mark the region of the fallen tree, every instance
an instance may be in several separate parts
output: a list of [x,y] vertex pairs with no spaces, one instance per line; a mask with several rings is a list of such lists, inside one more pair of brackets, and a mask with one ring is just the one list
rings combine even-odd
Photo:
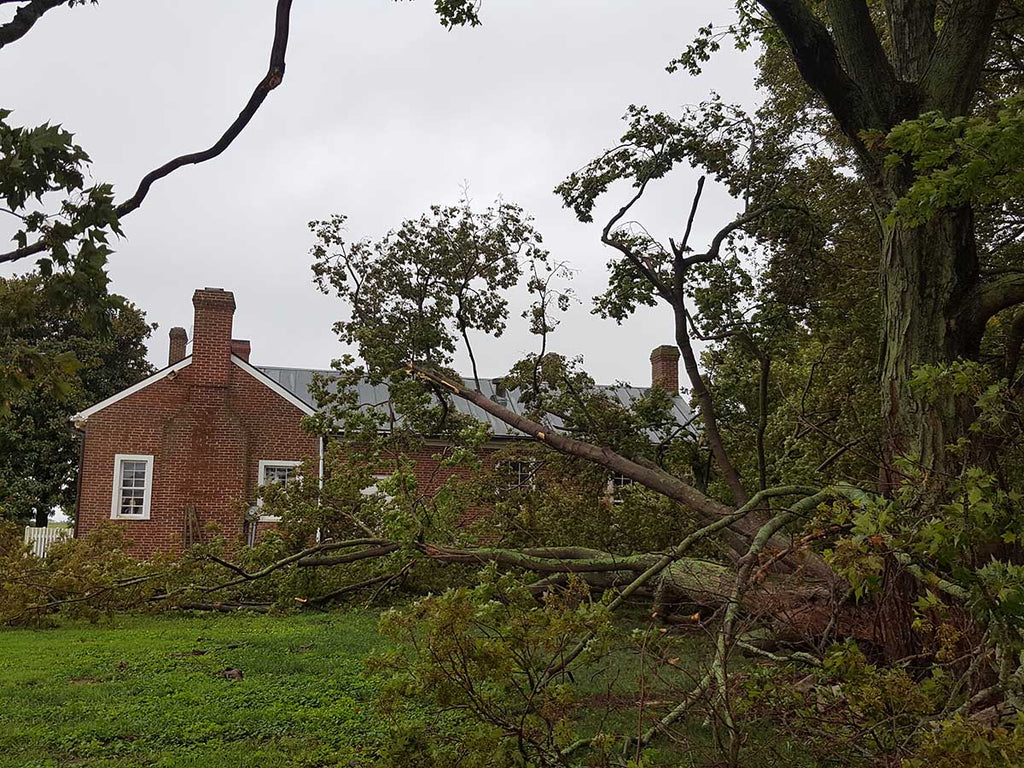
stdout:
[[[410,610],[413,640],[421,620],[433,635],[420,646],[426,681],[438,669],[456,681],[457,703],[516,742],[524,757],[562,766],[584,748],[602,749],[600,738],[559,743],[544,711],[595,640],[586,603],[597,588],[608,592],[589,609],[614,611],[632,597],[645,597],[664,621],[691,607],[714,639],[714,657],[668,712],[625,742],[637,751],[701,703],[732,766],[743,741],[728,665],[739,648],[778,664],[782,688],[791,663],[813,666],[823,685],[792,709],[848,717],[850,744],[873,740],[858,756],[914,759],[1021,754],[1011,716],[1024,710],[1021,500],[1024,496],[1020,355],[1022,318],[1020,187],[1021,12],[1016,1],[905,2],[740,0],[736,23],[723,30],[708,26],[672,66],[698,72],[725,36],[764,47],[758,70],[767,104],[753,113],[712,98],[678,118],[632,106],[623,139],[560,184],[557,192],[582,222],[591,222],[598,199],[619,183],[633,187],[625,202],[601,229],[600,239],[615,255],[597,312],[621,322],[642,306],[666,306],[701,428],[666,418],[668,392],[627,404],[612,402],[573,361],[547,352],[554,310],[569,301],[552,286],[556,270],[524,211],[504,202],[478,214],[467,204],[435,208],[375,242],[347,243],[343,216],[314,224],[317,281],[346,302],[339,333],[364,358],[366,371],[342,365],[336,392],[325,386],[315,428],[364,453],[364,466],[338,465],[324,480],[289,552],[251,569],[217,554],[202,561],[223,570],[140,598],[169,605],[246,606],[246,589],[291,573],[352,572],[351,583],[302,596],[307,605],[401,582],[413,562],[488,565],[496,577],[479,590],[451,590]],[[497,501],[487,546],[470,546],[453,523],[469,506],[453,482],[424,492],[408,458],[430,438],[454,447],[443,459],[480,473],[486,430],[456,414],[452,398],[470,403],[534,443],[528,461],[553,464],[565,483],[532,507],[521,489]],[[684,163],[712,176],[743,204],[743,211],[712,235],[703,253],[691,246],[703,178],[676,239],[664,244],[628,217],[663,176]],[[536,305],[526,314],[541,350],[515,366],[501,385],[520,394],[515,409],[482,394],[471,337],[498,334],[508,318],[507,292],[525,272]],[[627,479],[653,498],[642,514],[662,503],[682,524],[651,547],[616,547],[621,520],[572,484],[585,476]],[[465,663],[488,656],[491,641],[509,651],[488,679],[524,706],[495,716],[504,702],[481,698]],[[363,376],[389,384],[389,403],[360,404],[345,384]],[[768,628],[772,637],[805,645],[794,654],[763,647],[743,632]],[[362,497],[384,457],[396,459],[379,499]],[[145,573],[125,582],[98,579],[97,595],[156,581]],[[473,368],[472,384],[451,372],[455,351],[463,345]],[[449,15],[475,20],[476,2],[440,3]],[[470,618],[503,602],[503,627]],[[38,611],[92,598],[90,593],[39,601]],[[529,649],[514,648],[520,626],[539,628]],[[526,587],[496,583],[512,572],[533,574]],[[528,716],[545,722],[533,730],[521,726]],[[314,528],[326,538],[308,548]]]
[[[716,656],[675,714],[710,696],[729,763],[736,765],[741,736],[731,709],[728,660],[741,642],[738,625],[769,627],[776,637],[799,638],[818,654],[835,641],[866,652],[884,676],[923,699],[929,671],[959,681],[889,749],[906,757],[906,744],[927,742],[927,718],[983,706],[992,677],[1013,688],[1021,676],[1022,628],[1016,599],[1024,586],[1017,512],[1024,487],[1019,373],[1020,226],[1005,170],[1017,151],[1020,15],[1014,3],[737,2],[738,22],[723,29],[709,26],[673,65],[697,73],[726,36],[764,46],[758,68],[767,103],[754,113],[713,99],[676,117],[632,106],[620,140],[556,189],[581,222],[591,223],[598,199],[627,184],[627,199],[601,228],[600,240],[613,251],[607,291],[596,298],[596,312],[621,323],[642,306],[666,306],[701,427],[693,430],[657,417],[656,398],[625,406],[611,402],[573,360],[547,352],[557,306],[547,254],[533,251],[522,268],[536,303],[527,314],[541,350],[515,366],[500,384],[517,392],[515,407],[452,371],[455,350],[462,346],[472,361],[471,332],[497,333],[508,308],[469,232],[428,218],[408,223],[377,243],[348,243],[339,227],[317,230],[316,269],[320,284],[347,302],[339,334],[366,361],[366,371],[345,370],[391,386],[391,421],[421,435],[459,438],[454,401],[464,401],[534,442],[533,461],[561,461],[562,470],[623,478],[671,505],[702,539],[723,544],[711,564],[666,545],[656,553],[583,544],[585,516],[574,515],[515,545],[451,550],[420,530],[423,555],[541,574],[531,594],[586,581],[610,592],[609,606],[641,594],[663,604],[703,605],[714,618]],[[661,242],[630,217],[660,179],[682,164],[705,171],[742,202],[743,209],[699,250],[692,244],[703,178],[676,238]],[[484,324],[461,310],[478,288],[492,311]],[[530,526],[525,514],[496,529],[499,537]],[[771,496],[772,486],[800,487],[790,498]],[[849,651],[850,680],[865,668]],[[553,765],[549,743],[533,742]]]

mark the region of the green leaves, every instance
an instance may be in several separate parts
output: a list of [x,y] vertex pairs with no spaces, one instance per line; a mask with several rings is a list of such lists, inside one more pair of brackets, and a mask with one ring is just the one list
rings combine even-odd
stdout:
[[44,194],[54,191],[73,193],[84,186],[83,167],[89,163],[89,157],[81,147],[73,143],[73,135],[62,128],[48,123],[32,129],[13,127],[6,121],[12,111],[0,109],[0,196],[9,210],[18,211],[31,199],[41,201]]
[[908,165],[914,171],[914,178],[906,194],[896,203],[890,216],[890,223],[898,222],[908,226],[919,225],[944,211],[968,203],[989,204],[1005,204],[1018,199],[1024,194],[1024,95],[1008,98],[993,114],[965,116],[950,119],[935,111],[897,125],[884,140],[884,146],[891,150],[885,161],[886,167],[892,170]]
[[481,0],[434,0],[435,10],[441,22],[450,29],[456,26],[468,26],[472,27],[479,26],[481,22],[479,15]]
[[[600,638],[611,625],[605,606],[591,602],[585,583],[572,577],[563,592],[550,592],[539,603],[524,580],[510,573],[501,573],[492,565],[483,570],[475,587],[453,589],[421,599],[407,608],[388,611],[381,619],[382,634],[393,641],[406,643],[415,654],[391,654],[377,659],[373,666],[388,674],[384,695],[388,701],[424,702],[461,713],[467,727],[478,730],[485,724],[492,730],[488,743],[463,738],[461,759],[476,765],[480,749],[496,755],[504,753],[511,764],[518,750],[529,765],[550,766],[566,764],[559,751],[572,742],[578,712],[569,673],[548,674],[580,638],[596,632]],[[590,662],[601,655],[601,642],[594,642],[585,657]]]
[[[52,308],[72,313],[83,331],[105,335],[110,311],[107,294],[106,262],[111,252],[108,242],[108,233],[121,234],[110,184],[84,185],[90,157],[73,140],[73,135],[59,126],[47,124],[33,128],[16,127],[9,124],[10,110],[0,110],[0,207],[0,211],[21,220],[12,238],[19,249],[39,240],[46,246],[36,266],[45,282],[36,285]],[[10,414],[10,402],[29,388],[48,389],[62,399],[71,393],[66,382],[74,375],[66,357],[47,358],[44,348],[13,341],[9,335],[25,329],[25,317],[16,318],[12,307],[6,319],[14,324],[4,328],[9,337],[0,359],[0,419]],[[57,212],[48,212],[44,205],[55,194],[61,199]],[[3,290],[11,292],[16,282],[6,283]]]
[[736,49],[742,51],[747,49],[754,40],[755,35],[762,29],[756,4],[753,0],[737,0],[736,5],[737,20],[727,25],[717,25],[710,23],[698,29],[696,37],[682,52],[665,67],[670,74],[682,70],[693,77],[702,73],[704,65],[721,49],[723,41],[729,40]]
[[617,181],[626,181],[637,189],[650,181],[662,178],[678,164],[688,162],[694,166],[702,166],[721,180],[731,178],[737,169],[735,163],[749,137],[751,124],[746,113],[738,107],[724,102],[714,93],[698,106],[686,108],[678,119],[663,112],[653,112],[646,106],[629,105],[624,119],[628,126],[616,146],[606,151],[557,186],[555,192],[583,223],[592,221],[595,201]]
[[346,242],[344,215],[309,223],[317,241],[311,250],[317,286],[325,293],[333,293],[345,302],[348,316],[334,326],[343,342],[354,345],[368,365],[369,374],[379,380],[415,361],[447,366],[459,344],[470,345],[470,334],[501,335],[509,312],[504,292],[519,282],[525,265],[548,260],[540,235],[533,227],[531,218],[516,205],[501,201],[481,212],[474,212],[467,202],[455,206],[432,206],[429,212],[416,219],[410,219],[378,241]]
[[70,430],[70,415],[131,385],[152,371],[146,359],[145,341],[153,330],[141,312],[121,297],[106,295],[96,299],[75,280],[79,273],[61,272],[49,277],[34,275],[0,280],[0,503],[7,516],[26,520],[36,509],[45,514],[57,504],[69,504],[75,491],[75,475],[78,464],[78,440]]
[[[103,290],[106,284],[104,269],[110,252],[107,233],[122,234],[110,184],[84,185],[90,158],[81,147],[73,142],[73,135],[61,127],[47,124],[33,128],[16,127],[9,124],[10,110],[0,110],[0,200],[8,213],[20,219],[22,224],[12,238],[19,248],[27,246],[30,241],[42,240],[48,255],[40,260],[39,267],[44,276],[52,274],[54,265],[75,274],[76,278],[95,292]],[[51,193],[60,193],[61,201],[56,212],[47,212],[43,205]],[[38,207],[31,210],[26,209],[33,200]]]

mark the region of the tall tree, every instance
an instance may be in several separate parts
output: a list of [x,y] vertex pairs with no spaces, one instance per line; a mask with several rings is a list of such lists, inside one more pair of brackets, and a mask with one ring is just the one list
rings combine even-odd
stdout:
[[[45,525],[50,514],[57,505],[69,511],[73,508],[79,461],[79,438],[68,418],[74,413],[139,381],[153,370],[146,359],[146,342],[152,330],[141,311],[121,296],[107,295],[99,306],[93,301],[66,301],[61,279],[34,275],[0,280],[0,349],[5,354],[14,350],[27,350],[51,362],[48,376],[11,378],[6,412],[0,415],[0,513],[5,518]],[[104,316],[99,326],[97,314]]]
[[[783,480],[793,447],[811,431],[837,442],[830,456],[818,453],[813,482],[818,486],[851,476],[837,471],[837,461],[866,439],[881,434],[877,451],[868,446],[852,480],[881,487],[898,499],[882,518],[898,520],[894,549],[915,550],[928,526],[949,525],[935,501],[963,491],[964,465],[998,469],[983,429],[968,429],[977,417],[977,386],[928,386],[932,374],[982,360],[989,320],[1024,299],[1014,218],[1016,181],[1003,160],[1014,158],[1020,73],[1015,12],[999,15],[997,2],[739,1],[739,22],[728,31],[747,44],[756,36],[764,46],[758,69],[767,104],[751,116],[714,98],[678,119],[631,107],[628,130],[618,144],[564,182],[557,190],[581,220],[589,221],[596,199],[624,179],[635,189],[602,230],[602,241],[618,254],[599,311],[621,320],[638,305],[665,302],[672,310],[676,336],[704,425],[702,433],[723,482],[718,486],[685,476],[607,443],[559,433],[541,410],[536,418],[514,412],[413,359],[413,370],[441,392],[451,392],[557,451],[600,465],[684,505],[711,526],[744,509],[723,531],[739,560],[770,531],[772,547],[788,548],[786,536],[744,503],[757,476],[761,494],[771,491],[766,441],[770,427],[772,360],[800,350],[807,382],[795,397],[804,423],[773,458]],[[656,180],[683,162],[705,169],[745,203],[745,209],[698,250],[688,242],[700,194],[679,225],[680,239],[658,244],[644,231],[622,227],[626,215]],[[698,334],[758,360],[757,396],[750,407],[733,407],[732,423],[756,420],[756,472],[741,473],[724,426],[721,399],[702,372],[691,342]],[[879,614],[880,640],[891,659],[915,653],[911,604],[915,588],[889,557],[885,582],[891,612]],[[823,380],[854,389],[846,399],[855,406],[878,403],[863,435],[829,435],[824,423],[860,426],[847,404],[816,420],[803,410]],[[876,346],[864,337],[880,338],[875,397],[863,397],[864,377],[822,377],[809,352],[825,338],[849,345],[842,362],[867,368]],[[674,65],[697,70],[718,44],[710,27]],[[821,558],[807,552],[801,571],[834,587],[843,583]],[[752,276],[744,265],[747,237],[763,264]],[[998,536],[987,522],[976,536],[990,547]],[[1001,493],[1017,493],[1018,478],[1003,475]],[[929,493],[917,498],[908,479],[921,477]],[[981,141],[984,136],[1002,152],[994,160]],[[871,479],[863,472],[878,459],[882,470]],[[809,266],[816,260],[832,260],[831,271]],[[863,308],[876,295],[876,310]],[[854,297],[855,312],[843,304]]]
[[978,233],[979,213],[975,201],[967,198],[919,222],[891,215],[895,204],[909,194],[920,176],[910,153],[895,157],[884,141],[878,141],[906,120],[954,120],[983,110],[1000,92],[986,87],[986,69],[1000,50],[994,45],[1001,25],[1012,24],[1016,3],[999,0],[887,0],[884,4],[858,0],[757,0],[775,26],[765,34],[781,33],[799,74],[853,151],[856,169],[882,224],[879,253],[883,344],[880,389],[886,446],[890,456],[904,455],[939,473],[945,470],[946,446],[964,434],[965,418],[952,398],[928,401],[910,385],[914,370],[923,365],[977,359],[988,320],[1024,300],[1024,274],[1012,270],[992,275],[991,254],[982,251]]

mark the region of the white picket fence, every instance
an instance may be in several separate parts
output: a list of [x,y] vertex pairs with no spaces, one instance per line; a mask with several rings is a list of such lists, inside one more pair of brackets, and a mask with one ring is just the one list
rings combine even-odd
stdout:
[[50,546],[59,541],[71,536],[73,530],[69,527],[33,527],[29,526],[25,528],[24,542],[31,545],[31,552],[38,557],[44,557]]

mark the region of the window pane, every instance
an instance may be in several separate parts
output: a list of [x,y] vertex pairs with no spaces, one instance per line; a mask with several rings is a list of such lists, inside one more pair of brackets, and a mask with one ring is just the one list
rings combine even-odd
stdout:
[[285,466],[275,465],[265,465],[264,470],[264,483],[273,483],[273,482],[285,484],[293,477],[294,468]]
[[148,462],[142,460],[126,459],[121,461],[120,470],[119,492],[120,496],[118,506],[120,515],[133,516],[140,516],[144,514],[144,506],[146,490],[146,474]]
[[617,488],[625,487],[633,484],[633,480],[621,474],[613,474],[611,480],[613,486]]

